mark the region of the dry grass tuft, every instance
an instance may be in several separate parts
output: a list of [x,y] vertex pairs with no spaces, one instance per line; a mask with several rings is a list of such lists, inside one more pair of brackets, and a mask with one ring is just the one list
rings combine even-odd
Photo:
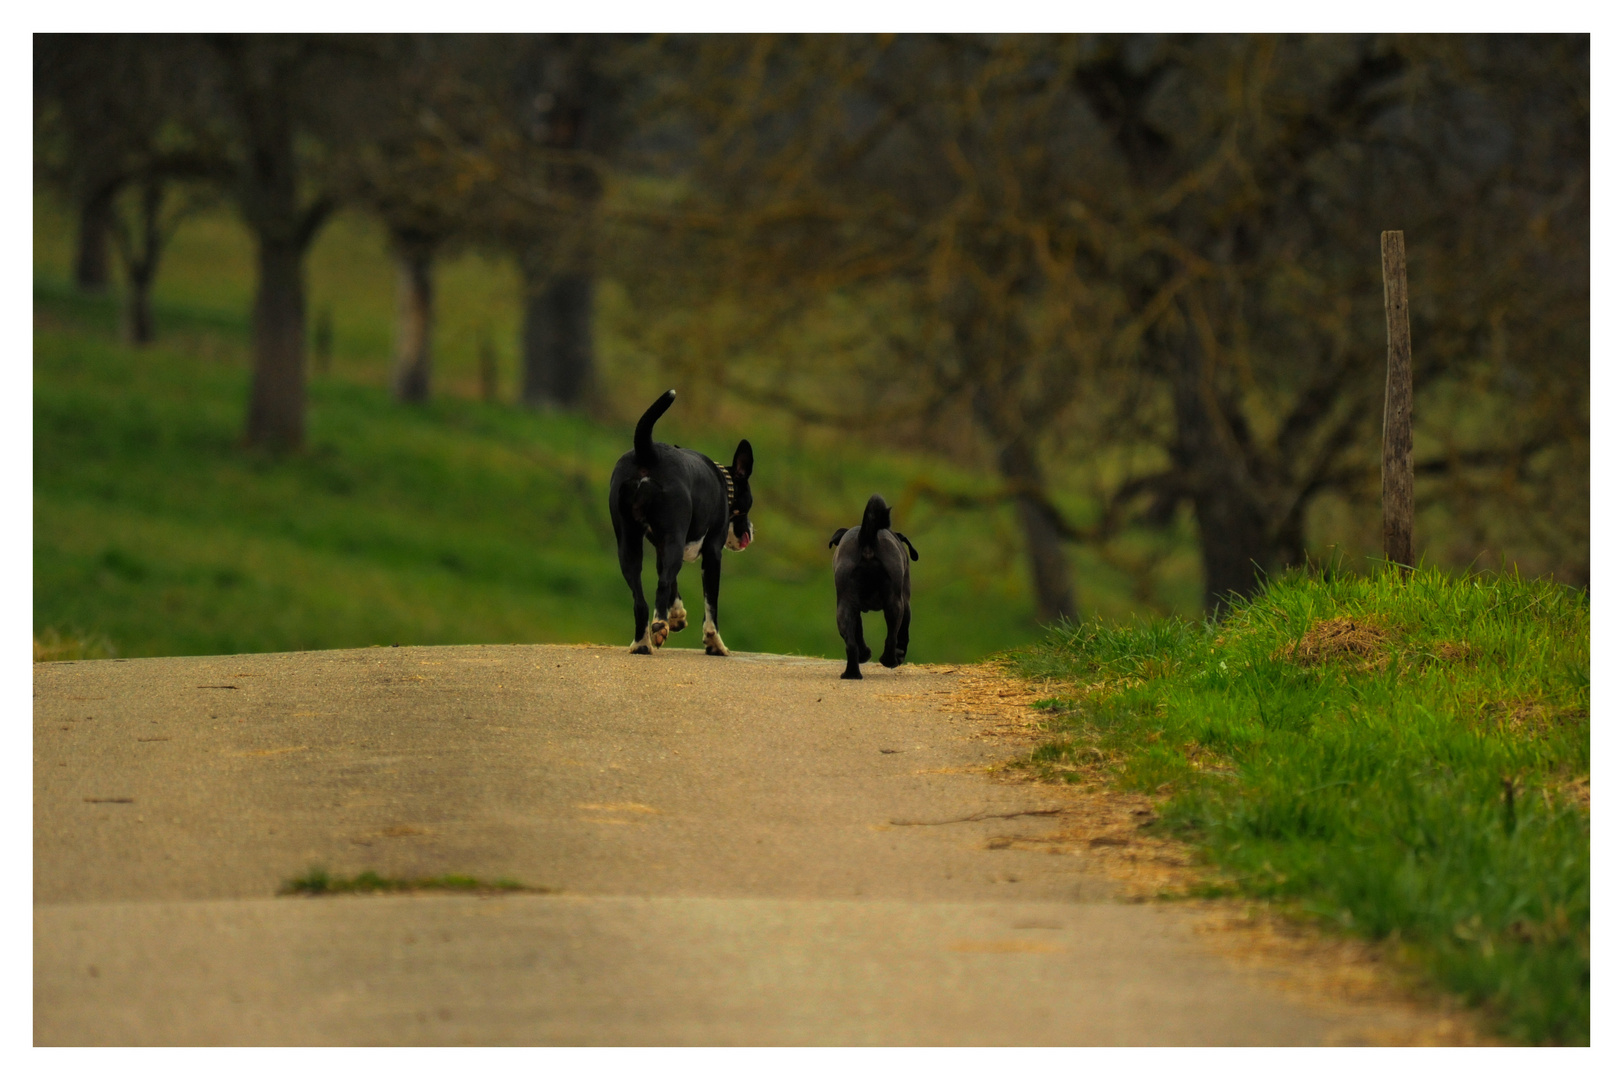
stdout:
[[1460,662],[1468,660],[1474,655],[1470,645],[1465,642],[1456,642],[1442,641],[1435,646],[1433,652],[1438,659],[1453,662]]
[[1224,899],[1199,901],[1191,906],[1200,914],[1194,927],[1211,949],[1242,968],[1250,970],[1292,996],[1347,1012],[1329,1040],[1333,1045],[1458,1046],[1497,1045],[1483,1028],[1481,1018],[1448,997],[1413,985],[1393,966],[1390,946],[1326,933],[1287,916],[1267,903]]
[[1488,701],[1480,704],[1474,724],[1481,729],[1532,737],[1543,735],[1552,728],[1575,722],[1584,715],[1582,711],[1556,709],[1541,696],[1531,695],[1504,701]]
[[1304,665],[1351,661],[1362,671],[1385,667],[1389,660],[1386,647],[1390,639],[1385,629],[1375,622],[1367,619],[1361,621],[1348,617],[1340,617],[1316,622],[1299,641],[1285,646],[1274,654],[1275,658],[1293,660]]
[[113,658],[117,653],[110,640],[101,635],[86,635],[71,631],[64,633],[54,628],[48,628],[33,637],[33,659],[34,663]]
[[1590,778],[1587,774],[1564,783],[1559,790],[1561,795],[1582,808],[1584,812],[1588,813],[1590,809]]
[[953,686],[937,703],[938,708],[983,723],[983,727],[977,734],[978,738],[1036,743],[1048,733],[1044,715],[1032,707],[1035,703],[1053,696],[1054,690],[1046,683],[1033,683],[1010,676],[1001,664],[989,662],[971,665],[918,665],[926,670],[958,676]]
[[1086,857],[1090,870],[1104,874],[1117,884],[1121,898],[1134,902],[1180,896],[1206,879],[1188,845],[1147,831],[1157,819],[1153,802],[1142,794],[1097,787],[1090,790],[1066,786],[1067,804],[1054,830],[1038,836],[1001,836],[987,841],[990,848],[1015,848]]

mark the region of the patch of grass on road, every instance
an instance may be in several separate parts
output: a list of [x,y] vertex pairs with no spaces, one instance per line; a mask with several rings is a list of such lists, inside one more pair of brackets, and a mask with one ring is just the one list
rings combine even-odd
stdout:
[[1326,925],[1389,944],[1394,955],[1491,1016],[1504,1036],[1516,1042],[1582,1044],[1589,1040],[1589,602],[1585,592],[1509,574],[1453,576],[1425,568],[1410,578],[1305,571],[1284,576],[1217,625],[1171,619],[1112,626],[1098,622],[1064,627],[1015,658],[1022,675],[1059,679],[1074,689],[1059,699],[1061,731],[1024,764],[1042,776],[1074,781],[1101,769],[1116,786],[1153,793],[1163,800],[1161,826],[1194,844],[1212,868],[1212,890],[1269,898]]
[[314,867],[301,877],[290,880],[280,890],[282,894],[331,895],[350,893],[438,891],[461,892],[521,892],[544,893],[553,890],[528,886],[507,878],[488,881],[464,875],[447,874],[436,877],[409,879],[385,878],[368,869],[351,878],[335,877],[322,868]]

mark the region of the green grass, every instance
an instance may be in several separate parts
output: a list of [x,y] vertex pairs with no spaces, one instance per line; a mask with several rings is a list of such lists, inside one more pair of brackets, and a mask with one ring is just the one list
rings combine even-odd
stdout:
[[[47,297],[35,330],[35,636],[71,629],[107,639],[122,656],[247,652],[391,644],[631,640],[630,598],[618,570],[606,508],[607,473],[630,439],[618,428],[451,397],[419,410],[397,407],[381,389],[333,379],[313,386],[308,452],[275,458],[242,448],[239,438],[247,375],[243,365],[161,347],[137,355],[101,335],[53,322]],[[853,524],[865,491],[901,488],[910,463],[799,451],[766,433],[757,439],[759,542],[747,553],[728,556],[721,600],[722,627],[733,648],[832,656],[839,651],[825,546],[835,524]],[[911,525],[931,592],[917,607],[914,660],[962,661],[1035,635],[1019,564],[998,555],[999,535],[960,515],[920,519]],[[733,440],[728,433],[691,439],[717,455]],[[689,597],[699,589],[691,568],[682,578]],[[645,584],[652,589],[652,559],[645,560]]]
[[[308,449],[292,456],[268,457],[240,445],[248,388],[248,316],[253,288],[251,244],[241,225],[223,210],[191,220],[178,231],[153,293],[159,342],[139,352],[119,343],[117,298],[85,298],[68,283],[72,222],[46,197],[35,202],[34,461],[34,632],[46,656],[209,654],[403,644],[631,641],[630,595],[619,575],[607,514],[607,477],[644,405],[669,384],[655,361],[639,354],[615,329],[629,319],[620,290],[605,282],[600,316],[601,374],[609,404],[599,418],[529,412],[514,405],[518,311],[512,267],[469,253],[452,256],[438,269],[437,396],[428,407],[401,407],[386,394],[394,279],[381,230],[362,217],[342,215],[320,236],[309,257],[310,311],[331,310],[335,344],[331,371],[311,378]],[[877,451],[775,417],[704,408],[704,387],[682,387],[677,406],[661,421],[659,436],[724,458],[742,436],[756,446],[756,545],[725,560],[720,624],[733,649],[840,656],[826,543],[835,527],[855,525],[872,491],[898,501],[915,481],[959,493],[995,490],[992,476],[919,455]],[[898,521],[918,547],[911,661],[962,662],[1038,638],[1018,527],[1008,509],[969,513],[921,500]],[[1141,602],[1122,575],[1081,550],[1074,555],[1083,610],[1123,615]],[[477,338],[488,331],[501,352],[502,401],[477,400]],[[1194,578],[1173,584],[1174,605],[1199,605]],[[672,637],[672,646],[697,647],[694,629]],[[699,591],[692,567],[681,578],[690,599]]]
[[548,892],[552,890],[527,886],[510,879],[498,879],[492,882],[463,875],[448,874],[430,878],[408,879],[384,878],[369,869],[351,878],[333,877],[324,869],[314,866],[304,876],[288,880],[280,890],[281,894],[326,895],[353,893],[434,891],[467,892]]
[[1061,731],[1024,764],[1053,779],[1080,780],[1088,763],[1105,760],[1112,783],[1163,797],[1160,825],[1195,844],[1210,864],[1212,890],[1268,898],[1330,927],[1388,943],[1393,954],[1444,989],[1485,1008],[1505,1037],[1517,1042],[1583,1044],[1589,1041],[1589,609],[1587,593],[1509,573],[1458,577],[1424,568],[1407,581],[1390,572],[1364,577],[1334,571],[1288,573],[1218,626],[1173,619],[1064,626],[1014,659],[1022,674],[1057,678],[1076,688],[1060,699]]

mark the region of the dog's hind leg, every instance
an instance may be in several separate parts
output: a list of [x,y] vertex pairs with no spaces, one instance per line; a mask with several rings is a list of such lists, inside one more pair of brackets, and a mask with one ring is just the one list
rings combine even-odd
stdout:
[[[885,604],[884,613],[887,631],[885,644],[880,657],[880,663],[887,668],[899,667],[903,660],[898,650],[899,633],[903,627],[904,610],[899,599],[892,599]],[[901,650],[905,652],[905,644]]]
[[900,626],[897,636],[897,659],[899,663],[905,660],[908,649],[910,637],[910,627],[911,615],[910,602],[904,601],[902,609]]
[[870,651],[863,640],[863,631],[861,613],[856,604],[842,602],[837,605],[837,627],[846,646],[847,666],[841,675],[842,679],[863,679],[859,664],[869,659]]
[[658,583],[656,588],[654,618],[649,627],[649,635],[655,648],[663,645],[670,631],[670,612],[676,596],[676,580],[682,564],[683,546],[679,538],[674,540],[669,539],[655,548],[658,567]]
[[701,567],[705,612],[703,635],[706,654],[716,656],[728,656],[728,650],[721,637],[718,624],[719,590],[721,567],[721,542],[707,544],[703,550]]
[[634,612],[634,640],[629,650],[634,654],[651,654],[654,644],[648,634],[649,610],[642,584],[642,536],[627,529],[620,538],[618,555],[622,573],[632,593]]

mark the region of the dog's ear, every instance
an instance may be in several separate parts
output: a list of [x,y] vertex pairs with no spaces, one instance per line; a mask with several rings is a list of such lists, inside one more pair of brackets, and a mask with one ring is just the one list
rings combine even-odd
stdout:
[[919,557],[918,553],[907,537],[903,534],[892,530],[894,536],[906,546],[910,554],[911,561],[918,561]]
[[741,440],[735,452],[732,466],[733,474],[748,479],[753,471],[753,452],[749,440]]
[[848,527],[843,527],[836,530],[833,534],[828,546],[833,549],[838,544],[845,533],[849,531]]

